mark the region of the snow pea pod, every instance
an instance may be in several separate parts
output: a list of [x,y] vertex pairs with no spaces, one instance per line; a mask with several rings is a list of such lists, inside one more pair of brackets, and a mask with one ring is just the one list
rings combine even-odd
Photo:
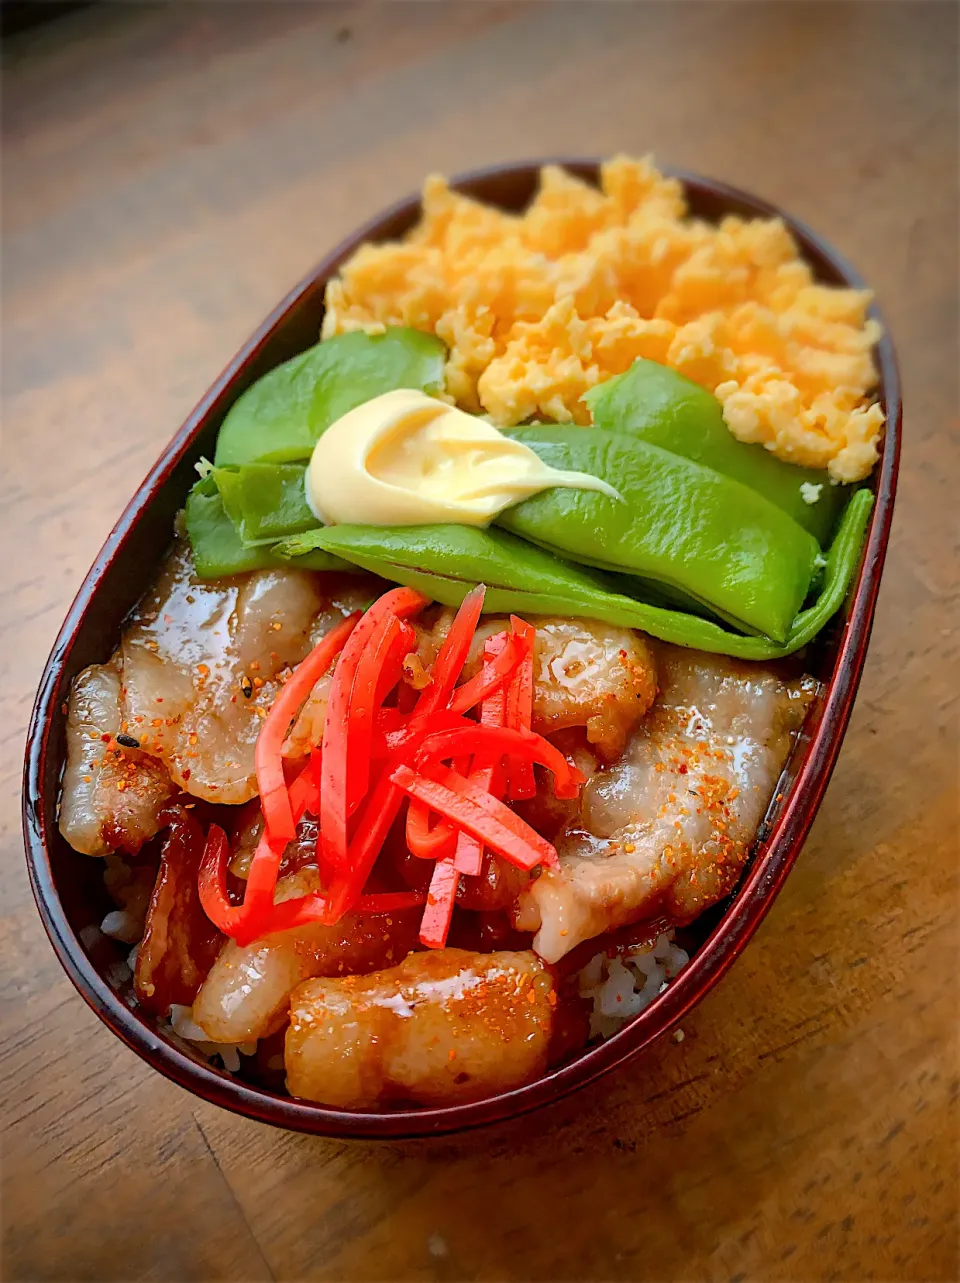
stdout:
[[509,435],[532,447],[550,466],[591,473],[613,484],[624,498],[621,503],[600,493],[549,489],[501,513],[496,523],[560,556],[608,570],[638,577],[692,599],[743,632],[760,633],[781,644],[806,596],[819,552],[817,541],[782,510],[748,487],[705,466],[623,434],[576,427],[537,426],[510,430]]
[[608,623],[638,628],[665,641],[728,653],[728,644],[759,640],[729,633],[692,615],[642,603],[610,590],[601,574],[564,561],[501,530],[451,525],[388,527],[337,525],[288,539],[280,546],[297,566],[302,552],[321,546],[372,574],[414,588],[444,605],[458,607],[468,592],[480,582],[486,586],[483,610],[487,614],[555,615],[595,619]]
[[562,598],[566,605],[581,604],[590,592],[605,586],[604,576],[568,562],[504,531],[453,524],[384,527],[368,525],[344,524],[318,529],[284,541],[279,545],[280,553],[298,564],[300,556],[311,549],[338,550],[349,561],[361,556],[415,570],[422,570],[471,583],[485,582],[489,586]]
[[[735,438],[725,423],[720,402],[709,391],[666,366],[641,357],[625,372],[591,389],[584,397],[597,427],[623,433],[705,465],[756,490],[786,512],[824,546],[849,493],[846,488],[831,485],[826,473],[781,461],[761,445],[742,442]],[[803,498],[805,494],[817,496],[812,503]]]
[[[227,512],[217,478],[209,474],[196,482],[187,498],[184,511],[184,525],[191,544],[196,572],[201,579],[215,579],[260,569],[289,566],[289,562],[274,552],[275,545],[270,543],[246,544]],[[327,571],[353,569],[349,564],[326,552],[316,550],[298,561],[298,568]]]
[[252,546],[272,543],[280,539],[321,525],[307,502],[304,482],[306,467],[299,464],[248,464],[235,468],[213,468],[212,473],[227,513],[245,545]]
[[765,661],[789,655],[811,641],[841,606],[857,565],[873,501],[871,492],[861,489],[851,497],[828,554],[819,599],[797,615],[783,644],[729,632],[709,620],[642,602],[613,591],[602,574],[565,561],[493,527],[487,530],[451,525],[391,528],[343,525],[311,531],[277,545],[295,566],[314,550],[321,549],[391,581],[413,587],[446,606],[456,607],[479,582],[487,584],[484,613],[554,614],[595,619],[609,624],[639,629],[663,641],[746,660]]
[[196,572],[201,579],[213,579],[263,568],[284,565],[282,561],[271,554],[268,547],[249,547],[244,545],[236,528],[227,515],[221,495],[214,478],[209,475],[196,482],[187,499],[184,512],[186,531],[191,544]]
[[262,462],[307,461],[320,435],[343,414],[377,395],[400,388],[415,388],[432,394],[442,388],[446,348],[434,335],[396,326],[375,337],[356,330],[318,344],[267,373],[243,393],[227,413],[218,436],[215,458],[217,466]]

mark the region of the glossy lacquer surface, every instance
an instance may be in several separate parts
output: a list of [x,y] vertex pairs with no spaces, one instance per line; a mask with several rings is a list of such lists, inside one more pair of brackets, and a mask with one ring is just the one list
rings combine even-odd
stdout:
[[[103,974],[116,954],[103,942],[91,955],[82,945],[78,932],[101,918],[104,906],[99,864],[69,850],[56,829],[56,805],[64,747],[65,702],[72,679],[87,664],[104,660],[114,648],[124,616],[143,592],[169,544],[172,521],[194,477],[193,464],[202,455],[212,453],[218,427],[234,399],[265,371],[317,341],[325,282],[362,241],[398,237],[416,221],[419,201],[410,197],[360,229],[319,264],[315,272],[285,299],[228,367],[170,443],[116,525],[71,608],[44,671],[30,729],[24,780],[24,831],[31,881],[44,924],[64,967],[86,1001],[123,1040],[161,1072],[208,1100],[265,1122],[319,1134],[364,1137],[401,1137],[449,1132],[504,1119],[555,1100],[627,1060],[669,1029],[717,982],[751,938],[795,861],[828,783],[850,715],[867,648],[892,514],[900,440],[901,406],[895,355],[887,327],[879,347],[880,395],[888,420],[882,458],[871,480],[877,496],[861,566],[846,606],[806,658],[806,667],[825,684],[785,771],[750,864],[733,898],[699,920],[700,944],[690,964],[664,994],[623,1031],[525,1088],[471,1104],[444,1109],[359,1114],[320,1108],[258,1089],[198,1061],[187,1045],[166,1038],[109,986]],[[729,213],[784,217],[820,280],[859,287],[864,282],[811,231],[760,200],[710,180],[681,173],[693,214],[713,221]],[[521,209],[535,190],[539,162],[478,171],[455,180],[461,190],[509,209]],[[563,161],[588,179],[596,175],[595,161]]]

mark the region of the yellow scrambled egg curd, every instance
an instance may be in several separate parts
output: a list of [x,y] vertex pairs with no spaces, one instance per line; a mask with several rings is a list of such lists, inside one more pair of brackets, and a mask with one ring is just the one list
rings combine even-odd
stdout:
[[871,293],[816,284],[782,220],[726,218],[717,227],[688,217],[681,183],[662,175],[650,161],[617,157],[602,165],[599,190],[553,165],[542,169],[539,193],[524,214],[512,215],[457,194],[437,175],[424,184],[422,220],[404,242],[362,246],[327,286],[323,336],[400,324],[434,332],[449,346],[445,389],[463,409],[486,412],[496,425],[512,425],[534,416],[589,424],[583,393],[644,357],[667,364],[716,393],[729,428],[739,440],[761,443],[783,460],[826,470],[839,483],[865,478],[877,459],[884,414],[868,396],[877,379],[872,353],[880,326],[866,315]]

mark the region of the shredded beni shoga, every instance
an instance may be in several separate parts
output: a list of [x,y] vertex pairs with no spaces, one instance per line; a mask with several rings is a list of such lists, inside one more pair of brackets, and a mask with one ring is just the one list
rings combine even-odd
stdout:
[[[408,621],[428,604],[428,599],[410,588],[395,588],[330,632],[290,674],[260,731],[254,759],[265,824],[240,904],[232,904],[227,890],[228,840],[220,826],[211,825],[199,875],[200,900],[212,923],[243,946],[267,934],[316,921],[333,924],[350,911],[378,912],[425,904],[419,939],[428,948],[446,944],[460,876],[479,876],[485,847],[525,872],[557,864],[557,851],[505,803],[535,795],[534,763],[550,770],[557,798],[576,798],[586,778],[549,741],[532,731],[534,627],[512,616],[511,628],[486,639],[480,672],[457,687],[480,618],[485,590],[481,585],[465,598],[419,694],[401,680],[405,659],[416,652],[416,633]],[[410,852],[434,865],[428,892],[367,893],[368,878],[404,799],[409,799],[405,836]],[[276,904],[273,898],[283,853],[304,813],[318,816],[317,861],[324,890]],[[312,688],[335,665],[321,744],[312,747],[308,762],[292,778],[284,771],[283,744]]]

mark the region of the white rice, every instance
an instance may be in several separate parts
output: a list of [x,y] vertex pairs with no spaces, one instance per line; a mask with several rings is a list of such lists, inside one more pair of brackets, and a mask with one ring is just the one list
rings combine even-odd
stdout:
[[124,909],[116,909],[107,913],[100,926],[100,930],[103,934],[130,945],[138,943],[143,933],[143,921],[135,915]]
[[106,936],[125,944],[133,944],[126,957],[112,961],[107,966],[104,973],[108,982],[114,989],[123,990],[132,982],[143,926],[139,918],[125,910],[113,910],[106,915],[99,929],[93,926],[84,929],[80,934],[88,948],[98,939]]
[[102,939],[102,934],[98,926],[91,924],[80,929],[78,933],[79,938],[85,949],[90,950]]
[[119,959],[110,962],[106,967],[104,973],[105,977],[112,988],[120,990],[128,986],[132,978],[132,972],[125,960]]
[[[99,927],[92,925],[82,929],[79,935],[88,949],[104,936],[132,946],[126,956],[110,962],[103,971],[106,981],[116,990],[125,992],[133,981],[144,925],[142,919],[124,909],[115,909],[107,913]],[[192,1006],[173,1004],[167,1021],[160,1025],[162,1032],[171,1033],[190,1043],[208,1060],[219,1058],[224,1068],[232,1074],[241,1069],[240,1055],[255,1056],[257,1048],[257,1040],[239,1044],[218,1044],[210,1041],[204,1030],[192,1020]],[[135,997],[130,995],[130,1004],[136,1006]]]
[[221,1044],[210,1041],[204,1030],[194,1022],[192,1015],[192,1007],[178,1004],[172,1004],[169,1019],[169,1028],[176,1035],[189,1042],[205,1057],[209,1060],[219,1057],[224,1068],[232,1074],[240,1070],[240,1055],[251,1056],[256,1054],[257,1040],[236,1044]]
[[639,946],[620,955],[610,957],[603,953],[595,955],[579,974],[579,992],[581,997],[591,1001],[590,1038],[606,1039],[648,1006],[689,961],[689,955],[673,942],[673,930],[660,935],[653,945]]

